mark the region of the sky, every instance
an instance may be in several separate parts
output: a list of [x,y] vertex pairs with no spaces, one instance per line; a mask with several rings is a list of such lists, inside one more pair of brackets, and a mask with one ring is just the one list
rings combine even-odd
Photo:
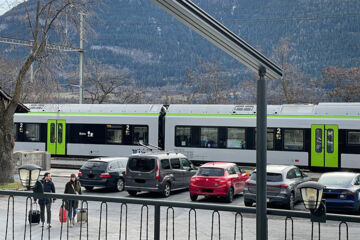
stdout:
[[5,12],[9,10],[13,7],[22,2],[24,0],[0,0],[0,15],[4,14]]

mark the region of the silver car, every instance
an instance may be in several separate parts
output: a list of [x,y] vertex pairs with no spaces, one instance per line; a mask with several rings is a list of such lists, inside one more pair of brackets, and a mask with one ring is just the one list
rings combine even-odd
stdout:
[[[297,188],[298,184],[308,181],[311,179],[305,174],[296,166],[278,165],[267,165],[267,200],[268,204],[280,205],[285,207],[289,209],[293,209],[296,202],[301,200],[300,192]],[[245,184],[244,195],[244,202],[245,206],[252,206],[256,201],[256,170],[255,170]]]

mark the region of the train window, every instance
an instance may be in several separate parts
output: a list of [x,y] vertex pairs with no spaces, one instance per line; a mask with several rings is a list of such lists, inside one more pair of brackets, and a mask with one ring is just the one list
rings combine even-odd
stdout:
[[315,150],[317,153],[321,153],[322,151],[322,129],[316,129],[315,132],[315,139],[316,137],[315,146]]
[[360,132],[350,131],[349,131],[347,135],[347,144],[352,145],[360,145]]
[[330,130],[327,130],[327,152],[329,153],[333,153],[334,151],[334,131],[332,129],[328,129]]
[[51,143],[55,143],[55,124],[53,123],[51,123],[50,128],[50,141]]
[[63,125],[64,124],[60,123],[58,125],[58,143],[60,143],[61,144],[63,140]]
[[243,128],[227,128],[227,140],[226,147],[229,148],[236,148],[245,149],[246,147],[245,133],[245,129]]
[[202,126],[200,135],[201,137],[201,147],[215,148],[218,147],[218,142],[217,144],[218,136],[218,130],[217,128],[203,127]]
[[24,124],[25,130],[25,137],[26,141],[35,142],[41,141],[40,140],[40,124],[38,124],[26,123],[28,124]]
[[287,150],[297,150],[297,151],[305,149],[304,148],[304,131],[302,130],[289,129],[285,129],[284,132],[284,149]]
[[[270,150],[274,149],[274,130],[272,129],[267,129],[267,149]],[[256,147],[256,129],[255,132],[255,136],[254,134],[255,140],[255,149]]]
[[144,144],[148,144],[148,127],[142,126],[135,126],[133,131],[133,144],[137,144],[139,143]]
[[267,129],[267,149],[271,150],[274,149],[274,130],[272,129]]
[[106,125],[98,124],[70,124],[69,127],[69,143],[79,143],[98,144],[104,144],[106,141]]
[[107,126],[106,135],[107,143],[118,144],[122,144],[123,135],[122,126],[116,125],[109,125]]
[[175,130],[175,146],[180,147],[185,147],[190,146],[191,134],[191,127],[176,127]]

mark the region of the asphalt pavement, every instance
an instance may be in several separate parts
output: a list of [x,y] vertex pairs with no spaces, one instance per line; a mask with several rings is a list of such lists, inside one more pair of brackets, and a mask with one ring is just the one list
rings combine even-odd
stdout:
[[[190,228],[190,239],[234,239],[234,235],[235,213],[220,212],[220,219],[221,227],[219,236],[217,215],[214,216],[212,211],[196,210],[196,225],[194,212],[189,213],[189,209],[174,208],[174,225],[175,229],[174,233],[175,239],[188,239]],[[89,239],[119,239],[121,204],[109,203],[101,210],[99,202],[89,202],[88,212],[89,214],[89,224],[88,222]],[[127,239],[149,239],[153,239],[154,219],[154,208],[150,206],[143,208],[143,213],[140,205],[127,204]],[[50,232],[50,239],[59,239],[61,234],[63,239],[79,239],[80,231],[80,222],[73,228],[67,228],[66,224],[60,225],[58,212],[62,201],[56,201],[52,206],[52,227],[50,231],[36,224],[31,227],[32,239],[41,239],[41,233],[47,238]],[[24,231],[26,226],[26,239],[29,239],[30,233],[30,225],[24,221],[27,216],[25,207],[26,199],[22,197],[16,197],[14,211],[15,235],[15,239],[20,238],[24,239]],[[285,224],[284,217],[274,216],[268,216],[269,239],[284,239],[285,229]],[[68,180],[71,173],[76,173],[78,171],[62,169],[50,169],[52,174],[57,193],[63,193],[65,185]],[[307,219],[294,219],[294,239],[311,239],[311,222]],[[256,222],[255,215],[248,214],[244,214],[243,219],[243,223],[244,239],[256,239]],[[326,224],[321,224],[321,239],[338,239],[338,223],[328,221]],[[83,195],[93,195],[107,197],[130,197],[126,191],[120,192],[114,192],[108,189],[96,188],[91,191],[83,190]],[[7,213],[7,197],[0,197],[0,232],[0,238],[5,240]],[[173,191],[167,201],[191,202],[188,190]],[[167,208],[161,208],[161,239],[166,239],[166,230]],[[360,228],[354,224],[349,224],[349,239],[356,239],[360,234]],[[221,199],[200,197],[197,202],[204,203],[212,203],[224,205],[229,205]],[[162,199],[160,195],[155,193],[144,193],[137,194],[137,198],[152,199]],[[240,195],[235,197],[231,205],[243,206],[243,197]],[[168,223],[169,228],[168,235],[172,240],[172,218],[170,213],[170,219]],[[238,217],[237,222],[237,234],[239,240],[240,238],[240,220]],[[296,210],[305,211],[302,203],[298,203],[295,208]],[[12,237],[11,221],[9,221],[8,238]],[[86,225],[81,229],[83,238],[86,236]],[[122,225],[122,239],[125,239],[125,225]],[[315,225],[315,234],[314,236],[317,240],[317,225]],[[289,232],[288,238],[291,239],[290,224],[288,227]],[[195,226],[197,229],[197,238],[195,238]],[[146,236],[146,230],[148,226],[148,238]],[[125,222],[125,214],[121,219]],[[214,228],[211,227],[214,220]],[[66,238],[68,232],[70,238]],[[142,218],[142,225],[139,223]],[[122,212],[125,213],[125,207]],[[98,230],[101,225],[101,231]],[[105,233],[107,228],[107,237]]]

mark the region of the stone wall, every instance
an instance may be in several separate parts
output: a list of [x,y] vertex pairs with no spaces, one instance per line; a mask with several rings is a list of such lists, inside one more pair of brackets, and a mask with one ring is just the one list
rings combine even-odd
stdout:
[[15,151],[13,155],[13,157],[15,164],[16,171],[21,166],[27,164],[34,164],[40,167],[41,167],[42,171],[51,169],[51,157],[50,153],[42,151]]

